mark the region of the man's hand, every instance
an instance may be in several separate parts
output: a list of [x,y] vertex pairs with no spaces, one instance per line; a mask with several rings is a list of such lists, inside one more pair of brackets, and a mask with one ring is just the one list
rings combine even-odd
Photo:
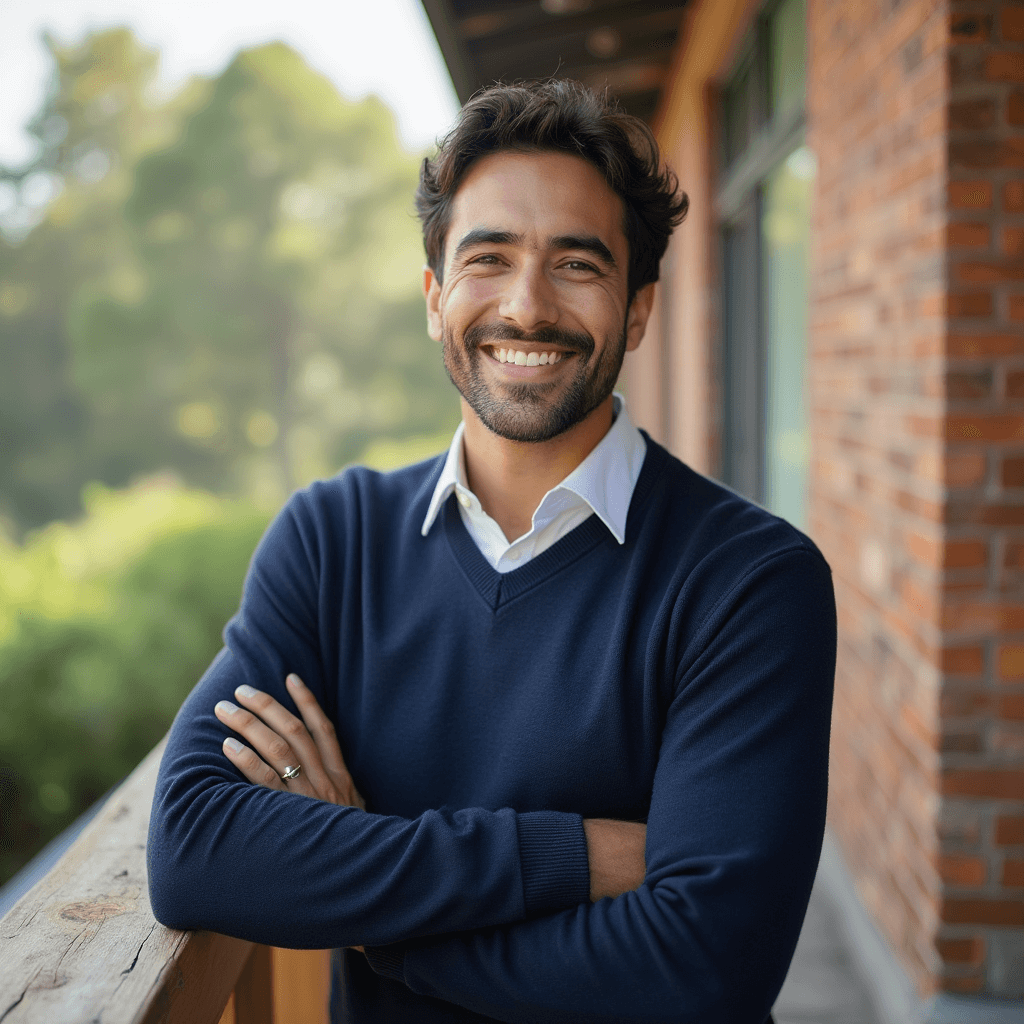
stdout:
[[[250,782],[270,788],[299,793],[335,804],[366,808],[345,765],[333,725],[320,708],[313,695],[296,674],[290,674],[285,682],[302,716],[301,721],[268,694],[244,685],[234,690],[241,709],[228,701],[219,701],[214,710],[219,720],[247,740],[251,747],[247,747],[231,736],[224,740],[223,749],[226,756]],[[282,778],[285,769],[301,765],[300,774],[287,780]]]
[[587,845],[590,870],[591,901],[595,902],[605,897],[616,897],[639,887],[644,880],[646,868],[645,861],[646,826],[642,824],[605,819],[584,819],[583,823]]

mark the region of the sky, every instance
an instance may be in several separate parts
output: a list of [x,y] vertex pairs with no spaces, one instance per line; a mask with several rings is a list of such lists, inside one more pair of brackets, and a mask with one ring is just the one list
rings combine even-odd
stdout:
[[144,45],[161,51],[160,88],[171,92],[193,75],[211,76],[220,72],[238,50],[281,39],[302,53],[311,66],[331,79],[342,94],[354,100],[375,92],[395,111],[401,140],[410,150],[423,150],[447,129],[457,110],[457,100],[428,21],[418,0],[131,0],[0,0],[0,163],[16,168],[33,158],[33,142],[23,129],[40,107],[50,79],[51,65],[40,37],[46,29],[62,43],[78,42],[91,30],[128,25]]

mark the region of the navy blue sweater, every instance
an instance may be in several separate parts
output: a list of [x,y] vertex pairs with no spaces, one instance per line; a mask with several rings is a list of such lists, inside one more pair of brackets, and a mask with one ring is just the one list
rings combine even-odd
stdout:
[[[294,495],[254,554],[239,613],[225,630],[225,646],[177,715],[160,769],[148,846],[151,899],[157,919],[177,928],[205,928],[272,945],[310,948],[368,946],[336,955],[333,1015],[336,1021],[680,1022],[762,1024],[783,981],[809,898],[824,827],[829,725],[835,650],[835,614],[829,569],[812,542],[784,522],[695,473],[652,441],[631,503],[624,546],[593,516],[530,563],[502,576],[491,568],[466,532],[452,497],[426,539],[419,534],[442,458],[387,475],[356,469]],[[283,681],[294,670],[307,682],[333,721],[366,812],[250,785],[226,760],[214,704],[246,682],[294,708]],[[590,904],[584,816],[647,822],[646,880],[636,892]]]

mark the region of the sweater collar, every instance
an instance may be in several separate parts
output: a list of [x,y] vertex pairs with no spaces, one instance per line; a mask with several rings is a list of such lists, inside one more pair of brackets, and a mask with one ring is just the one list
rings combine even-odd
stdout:
[[[614,422],[611,428],[584,460],[568,476],[545,495],[534,514],[534,528],[539,529],[548,517],[564,510],[568,501],[588,506],[601,520],[621,545],[625,542],[626,525],[631,498],[642,468],[646,451],[645,439],[631,421],[622,395],[616,392],[613,399]],[[429,533],[444,503],[453,492],[464,495],[478,505],[478,501],[467,486],[463,448],[464,424],[460,424],[455,433],[420,531],[424,537]]]

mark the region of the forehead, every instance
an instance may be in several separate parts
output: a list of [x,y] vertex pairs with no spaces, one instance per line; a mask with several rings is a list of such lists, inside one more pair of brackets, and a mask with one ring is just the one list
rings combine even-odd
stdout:
[[535,244],[547,237],[574,235],[597,235],[615,254],[625,250],[626,243],[623,227],[624,205],[596,167],[584,159],[566,153],[503,151],[482,157],[472,165],[454,196],[448,240],[456,243],[467,231],[482,227],[522,234]]

